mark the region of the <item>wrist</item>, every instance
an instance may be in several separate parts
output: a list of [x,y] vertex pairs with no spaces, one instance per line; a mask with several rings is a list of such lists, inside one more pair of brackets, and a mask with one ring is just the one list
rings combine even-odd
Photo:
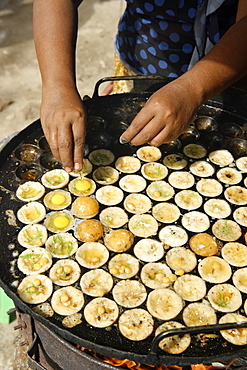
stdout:
[[76,85],[73,81],[65,81],[58,80],[54,81],[50,81],[47,83],[43,83],[42,88],[42,94],[43,98],[48,96],[50,98],[49,99],[53,97],[57,99],[59,98],[63,99],[67,98],[71,96],[75,96],[78,97],[79,95]]
[[203,103],[207,100],[205,95],[204,88],[203,84],[201,84],[197,83],[197,78],[194,76],[188,71],[183,75],[179,77],[175,80],[170,83],[172,86],[173,84],[172,88],[175,88],[177,98],[184,99],[189,102],[188,108],[193,111],[196,112]]

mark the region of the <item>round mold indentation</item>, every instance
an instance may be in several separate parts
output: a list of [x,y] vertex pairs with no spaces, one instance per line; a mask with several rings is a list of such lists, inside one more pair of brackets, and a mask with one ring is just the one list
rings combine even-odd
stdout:
[[41,151],[39,147],[33,144],[22,144],[15,149],[13,153],[13,156],[16,160],[30,163],[38,160],[41,154]]
[[243,132],[242,128],[238,124],[230,122],[223,123],[220,129],[223,135],[230,138],[234,138],[242,136]]
[[160,147],[160,151],[161,149],[162,153],[174,153],[178,151],[182,146],[181,141],[179,139],[175,139],[177,140],[172,141],[169,143],[163,143]]
[[228,145],[229,151],[231,152],[235,159],[238,158],[242,157],[247,155],[247,140],[242,139],[238,138],[231,140]]
[[243,122],[242,128],[244,133],[246,133],[247,131],[247,122],[245,122],[244,124]]
[[19,179],[27,181],[34,181],[38,179],[42,176],[43,172],[41,167],[38,165],[34,163],[30,164],[24,164],[17,167],[16,171],[16,175]]
[[112,137],[119,137],[129,126],[126,122],[122,121],[118,122],[117,120],[116,122],[114,122],[107,124],[106,129],[106,133],[107,133]]
[[136,151],[137,147],[132,145],[133,144],[129,143],[122,144],[119,142],[119,138],[118,137],[114,140],[113,140],[111,148],[114,153],[118,156],[133,155]]
[[88,151],[87,155],[90,151],[91,150],[93,150],[101,148],[109,148],[111,144],[112,140],[110,136],[107,134],[103,132],[97,132],[99,133],[94,132],[94,136],[88,135],[86,135],[86,140],[88,147]]
[[62,168],[62,164],[55,158],[51,152],[44,152],[40,157],[40,164],[45,168],[50,170],[55,169],[60,169]]
[[218,130],[218,125],[217,121],[213,118],[208,116],[198,116],[194,121],[195,127],[200,131],[214,132]]
[[86,143],[84,143],[84,147],[83,156],[86,157],[88,155],[90,150],[88,144]]
[[184,132],[179,136],[179,139],[185,144],[194,142],[200,138],[200,133],[198,129],[193,126],[188,126]]
[[224,147],[225,145],[226,140],[224,136],[221,134],[217,132],[213,132],[213,131],[211,132],[206,132],[204,136],[203,134],[202,144],[203,142],[207,147],[208,151],[212,151],[220,149]]
[[118,122],[122,122],[126,121],[127,117],[127,113],[126,113],[125,109],[118,107],[111,106],[104,109],[103,114],[107,124],[111,123],[116,125]]
[[247,138],[247,122],[245,123],[243,123],[242,128],[243,132],[243,136],[246,140]]
[[107,144],[107,140],[105,136],[105,131],[106,123],[105,119],[99,116],[93,115],[89,116],[88,115],[86,130],[86,136],[85,140],[88,145],[89,145],[91,149],[97,147],[97,145],[103,145],[103,147]]
[[131,104],[127,105],[126,104],[125,110],[127,114],[127,115],[131,115],[135,114],[135,115],[139,113],[141,109],[145,106],[146,102],[147,101],[143,100],[141,101],[136,101],[128,102]]
[[51,150],[48,142],[45,136],[41,136],[38,140],[37,142],[39,147],[43,150],[45,151],[49,151]]
[[94,134],[99,132],[100,131],[104,131],[106,124],[106,123],[105,119],[99,116],[91,115],[92,116],[88,116],[87,123],[87,132],[91,134],[95,133]]
[[88,116],[87,123],[89,125],[89,129],[98,131],[100,128],[104,128],[101,126],[105,126],[106,123],[103,117],[91,115],[92,116]]

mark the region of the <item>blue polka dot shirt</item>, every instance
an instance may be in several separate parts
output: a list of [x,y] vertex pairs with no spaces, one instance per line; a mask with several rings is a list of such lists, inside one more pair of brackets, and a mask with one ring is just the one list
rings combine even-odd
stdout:
[[126,0],[127,4],[126,9],[119,22],[118,31],[116,38],[116,49],[120,58],[130,69],[139,74],[148,74],[172,77],[177,77],[185,72],[208,52],[223,35],[235,21],[238,1],[233,0]]

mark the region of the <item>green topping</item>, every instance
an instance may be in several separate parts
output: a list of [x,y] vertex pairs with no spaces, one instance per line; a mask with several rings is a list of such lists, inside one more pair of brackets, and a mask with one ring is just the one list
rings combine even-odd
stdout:
[[[171,194],[166,192],[161,188],[160,189],[158,185],[157,185],[153,187],[153,196],[157,198],[166,198],[171,196]],[[157,192],[159,193],[159,196],[156,197],[154,193]]]
[[213,209],[215,210],[216,209],[220,211],[223,211],[223,208],[217,205],[213,205]]
[[40,210],[36,207],[35,206],[35,210],[38,215],[42,214],[41,213]]
[[110,180],[111,178],[111,172],[113,172],[108,169],[102,169],[104,168],[97,170],[97,172],[95,173],[97,180],[102,181],[106,181],[106,182]]
[[[36,218],[38,218],[41,214],[40,210],[35,206],[34,209],[36,213]],[[33,220],[33,217],[31,217],[30,219],[29,214],[28,212],[26,216],[27,216],[27,219]]]
[[34,258],[38,258],[41,256],[37,254],[33,254],[29,253],[31,254],[27,254],[23,256],[20,256],[20,258],[30,258],[28,259]]
[[191,146],[190,146],[186,148],[186,152],[193,155],[196,155],[198,151],[197,147]]
[[73,246],[74,242],[72,241],[64,241],[62,237],[59,235],[54,235],[52,239],[52,244],[50,248],[49,248],[52,254],[61,255],[66,255],[70,256],[73,249]]
[[244,283],[247,281],[247,277],[245,277],[241,279],[240,282],[240,283],[246,285]]
[[68,280],[69,279],[71,274],[69,273],[67,273],[63,270],[61,273],[57,274],[59,278],[59,279],[64,280]]
[[87,253],[88,251],[87,250],[83,250],[83,258],[86,262],[87,258]]
[[231,232],[231,228],[228,224],[228,221],[226,220],[224,220],[224,226],[222,228],[222,233],[225,234],[229,234]]
[[38,286],[32,285],[22,290],[22,292],[31,296],[32,295],[41,293],[43,290],[42,285]]
[[229,296],[225,295],[227,294],[222,293],[218,293],[216,300],[216,303],[217,305],[222,307],[229,308],[228,303],[229,305]]
[[135,226],[133,226],[133,229],[136,229],[146,227],[150,227],[151,225],[151,220],[142,219],[138,221],[135,224]]
[[27,191],[23,189],[20,190],[22,190],[21,193],[21,197],[24,199],[29,199],[34,197],[38,195],[39,193],[40,192],[33,188],[30,189],[27,190]]
[[186,147],[185,152],[185,154],[188,154],[194,157],[195,156],[201,155],[199,154],[202,152],[203,148],[201,146],[195,145],[188,145],[190,146]]
[[[159,166],[155,166],[157,167],[150,170],[148,169],[150,168],[147,168],[146,175],[147,175],[152,178],[160,178],[158,177],[162,176],[162,171],[160,167]],[[153,165],[152,167],[154,167]]]
[[61,172],[59,175],[55,175],[50,177],[46,177],[48,178],[46,179],[48,183],[50,183],[52,185],[57,185],[63,183],[65,181],[65,177],[64,177]]
[[91,284],[96,284],[100,285],[100,281],[99,281],[95,279],[93,279],[92,281],[91,279]]
[[114,217],[110,216],[111,215],[106,215],[103,219],[104,222],[110,225],[113,225],[114,223]]
[[168,162],[172,165],[179,164],[180,161],[181,163],[184,159],[180,156],[177,156],[173,155],[175,156],[171,155],[173,156],[168,157]]
[[102,163],[109,162],[110,158],[107,155],[100,152],[97,152],[93,154],[92,157],[94,161],[98,163]]
[[181,218],[184,218],[188,224],[189,226],[191,223],[191,218],[185,214],[180,215],[183,217]]
[[31,236],[29,235],[27,230],[24,230],[24,235],[27,240],[29,244],[33,245],[33,244],[35,245],[37,240],[40,240],[41,241],[43,237],[43,235],[42,230],[41,232],[37,226],[36,230],[36,234],[35,234]]
[[232,318],[233,316],[234,321],[238,322],[238,321],[235,315],[231,313]]
[[189,191],[188,194],[190,197],[198,197],[198,194],[197,193],[193,191]]
[[20,256],[20,258],[24,259],[24,263],[31,269],[33,269],[39,262],[43,257],[44,255],[44,253],[38,254],[31,253],[23,256]]

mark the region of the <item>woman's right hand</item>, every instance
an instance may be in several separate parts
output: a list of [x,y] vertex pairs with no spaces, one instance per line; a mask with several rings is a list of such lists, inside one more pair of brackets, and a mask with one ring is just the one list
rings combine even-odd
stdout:
[[57,0],[34,0],[33,5],[33,22],[34,40],[38,62],[41,74],[42,84],[41,124],[53,154],[57,160],[61,162],[65,169],[69,172],[74,169],[81,170],[83,161],[83,150],[85,134],[86,110],[76,87],[76,65],[75,60],[78,25],[78,13],[77,8],[82,0],[65,1]]
[[54,156],[63,166],[66,171],[70,173],[73,169],[78,170],[82,169],[83,159],[83,152],[85,139],[86,123],[86,109],[78,93],[75,89],[65,89],[62,91],[56,89],[52,89],[52,93],[43,91],[43,98],[41,106],[41,122],[44,133]]

